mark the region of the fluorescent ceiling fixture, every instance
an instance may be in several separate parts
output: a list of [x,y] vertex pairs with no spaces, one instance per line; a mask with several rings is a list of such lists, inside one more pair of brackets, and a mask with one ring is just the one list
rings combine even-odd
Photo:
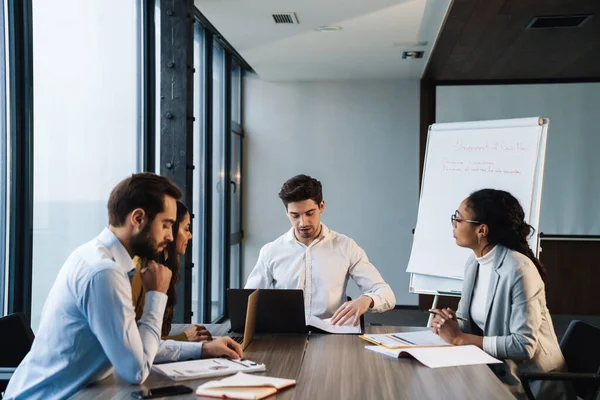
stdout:
[[340,26],[323,26],[316,28],[317,31],[322,32],[334,32],[342,30],[342,27]]

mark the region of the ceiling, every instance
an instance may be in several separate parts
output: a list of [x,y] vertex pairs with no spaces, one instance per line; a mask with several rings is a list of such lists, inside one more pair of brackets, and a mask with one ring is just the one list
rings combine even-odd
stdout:
[[[433,80],[441,81],[476,80],[531,80],[536,81],[582,79],[600,79],[600,0],[455,0],[448,14],[447,21],[441,33],[424,77]],[[596,14],[578,28],[525,29],[534,16],[574,15],[578,14]]]
[[[408,79],[420,79],[432,48],[452,0],[195,0],[195,5],[264,81],[288,81],[397,78]],[[275,25],[272,14],[281,12],[296,12],[300,23],[296,25]],[[404,50],[417,50],[426,52],[422,59],[401,59]],[[327,33],[317,32],[315,28],[327,25],[341,26],[343,30]],[[418,45],[419,41],[428,43]]]

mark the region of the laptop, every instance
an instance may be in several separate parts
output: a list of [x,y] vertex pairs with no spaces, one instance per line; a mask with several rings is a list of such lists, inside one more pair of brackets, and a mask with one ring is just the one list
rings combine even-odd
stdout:
[[[231,337],[237,341],[244,340],[248,334],[261,333],[306,333],[303,291],[298,289],[227,289],[228,308],[232,332],[244,332],[244,337],[232,333]],[[253,328],[249,332],[247,328]],[[249,300],[252,295],[252,301]]]

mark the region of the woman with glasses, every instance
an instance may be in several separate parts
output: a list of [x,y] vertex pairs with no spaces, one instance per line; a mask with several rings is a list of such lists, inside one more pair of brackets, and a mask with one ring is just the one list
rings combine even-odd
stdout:
[[[436,313],[432,325],[435,332],[448,342],[457,345],[475,345],[504,363],[491,366],[493,370],[518,398],[527,398],[518,375],[523,372],[565,371],[565,362],[561,352],[546,303],[545,288],[546,271],[529,246],[528,241],[533,228],[525,222],[523,209],[516,198],[506,191],[490,189],[483,189],[473,193],[461,203],[459,208],[451,217],[453,232],[457,245],[474,250],[466,265],[461,300],[456,313],[449,308],[430,310]],[[531,383],[531,391],[540,398],[567,398],[567,389],[560,381],[546,382],[535,381]]]

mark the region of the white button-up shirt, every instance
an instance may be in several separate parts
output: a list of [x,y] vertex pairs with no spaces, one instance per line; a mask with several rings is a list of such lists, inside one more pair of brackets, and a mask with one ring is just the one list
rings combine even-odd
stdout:
[[104,229],[99,236],[76,249],[61,268],[44,306],[38,331],[30,351],[14,373],[6,390],[5,399],[21,398],[34,399],[68,397],[87,384],[108,376],[115,370],[120,377],[131,383],[141,383],[148,377],[160,344],[161,330],[167,295],[153,290],[146,294],[144,314],[136,325],[128,272],[136,268],[129,254],[116,236],[108,229]]
[[330,318],[346,300],[346,290],[348,281],[351,277],[363,293],[373,299],[374,307],[369,311],[382,312],[395,307],[395,297],[391,289],[374,266],[370,263],[365,252],[351,238],[328,229],[323,223],[320,235],[308,246],[296,240],[293,228],[261,249],[258,260],[246,283],[246,288],[276,289],[300,289],[304,290],[305,310],[307,316],[316,316],[320,318]]

